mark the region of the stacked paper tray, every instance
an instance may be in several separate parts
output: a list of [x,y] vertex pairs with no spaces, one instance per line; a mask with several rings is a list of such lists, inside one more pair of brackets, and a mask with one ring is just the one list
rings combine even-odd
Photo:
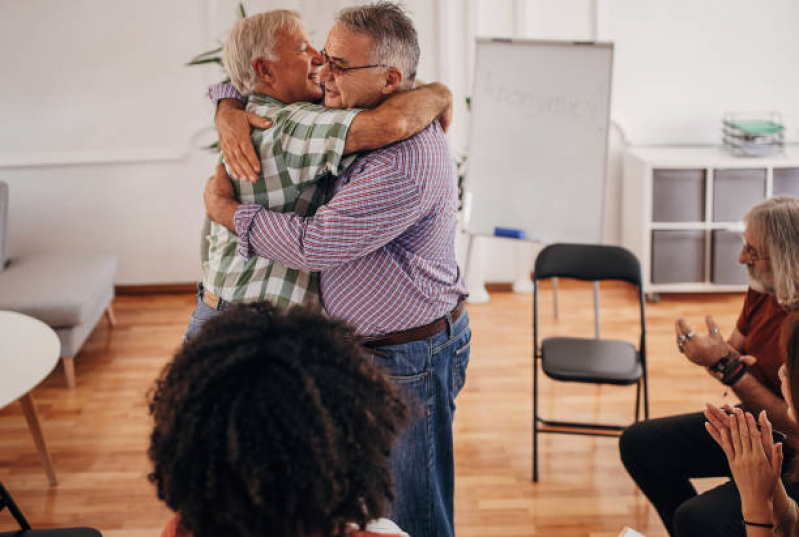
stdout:
[[763,157],[784,153],[784,134],[785,128],[779,114],[772,113],[758,115],[746,114],[728,114],[723,121],[723,146],[731,154],[744,157]]

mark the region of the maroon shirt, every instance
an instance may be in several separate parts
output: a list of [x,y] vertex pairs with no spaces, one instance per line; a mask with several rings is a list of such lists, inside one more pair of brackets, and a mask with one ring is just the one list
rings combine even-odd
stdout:
[[780,343],[781,330],[788,311],[780,305],[773,294],[765,294],[749,289],[740,315],[736,325],[737,329],[745,338],[742,350],[743,354],[754,356],[758,360],[750,369],[750,373],[773,393],[782,398],[778,371],[785,359]]

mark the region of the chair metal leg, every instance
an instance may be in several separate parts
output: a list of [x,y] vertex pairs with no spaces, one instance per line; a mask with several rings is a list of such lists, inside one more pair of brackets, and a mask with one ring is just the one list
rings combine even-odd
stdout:
[[642,377],[643,388],[642,386],[644,401],[644,419],[647,420],[649,419],[649,395],[647,375],[645,371]]
[[534,355],[533,360],[533,417],[532,421],[533,429],[533,452],[532,456],[533,470],[533,482],[538,482],[539,478],[538,471],[538,364],[537,359]]
[[636,384],[636,398],[635,409],[634,422],[639,422],[640,412],[641,393],[642,387],[642,381],[640,378]]
[[10,513],[17,522],[22,530],[31,530],[31,528],[21,511],[14,501],[10,494],[0,481],[0,512],[3,508],[8,507]]
[[58,484],[49,452],[46,446],[44,437],[35,408],[33,399],[30,392],[19,399],[23,409],[24,414],[33,438],[37,451],[44,466],[50,485],[55,486]]

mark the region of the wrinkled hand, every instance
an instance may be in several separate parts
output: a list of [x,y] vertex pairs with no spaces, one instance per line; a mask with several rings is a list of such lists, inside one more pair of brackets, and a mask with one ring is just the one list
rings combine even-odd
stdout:
[[693,363],[706,367],[712,366],[722,357],[728,353],[729,347],[720,333],[712,317],[706,316],[706,325],[709,333],[705,335],[697,334],[683,317],[678,318],[675,323],[675,329],[678,349]]
[[235,226],[233,220],[236,210],[239,205],[235,198],[235,192],[232,183],[223,166],[220,164],[216,166],[215,174],[211,176],[206,184],[203,197],[208,217],[212,220],[228,227],[231,231],[235,232]]
[[780,478],[783,457],[782,443],[773,444],[771,424],[767,418],[765,411],[761,411],[759,418],[762,433],[758,430],[754,417],[749,413],[736,408],[729,416],[721,417],[722,411],[708,406],[705,415],[711,420],[705,424],[707,430],[723,450],[726,456],[741,498],[744,519],[767,523],[771,521],[771,508],[774,492]]
[[228,100],[224,100],[220,102],[216,117],[216,124],[220,142],[220,147],[225,160],[235,178],[252,182],[256,181],[261,168],[260,160],[256,154],[251,138],[251,128],[267,129],[273,126],[271,122],[251,112],[247,112],[228,102]]

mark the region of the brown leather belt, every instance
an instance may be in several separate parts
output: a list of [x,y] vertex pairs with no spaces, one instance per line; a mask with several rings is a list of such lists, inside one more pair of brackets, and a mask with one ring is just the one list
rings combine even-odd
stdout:
[[[406,330],[391,333],[381,336],[373,338],[364,338],[361,343],[367,347],[372,348],[384,346],[397,345],[412,342],[431,337],[447,328],[446,315],[426,325]],[[462,300],[450,313],[451,320],[454,324],[463,313],[464,305]]]

